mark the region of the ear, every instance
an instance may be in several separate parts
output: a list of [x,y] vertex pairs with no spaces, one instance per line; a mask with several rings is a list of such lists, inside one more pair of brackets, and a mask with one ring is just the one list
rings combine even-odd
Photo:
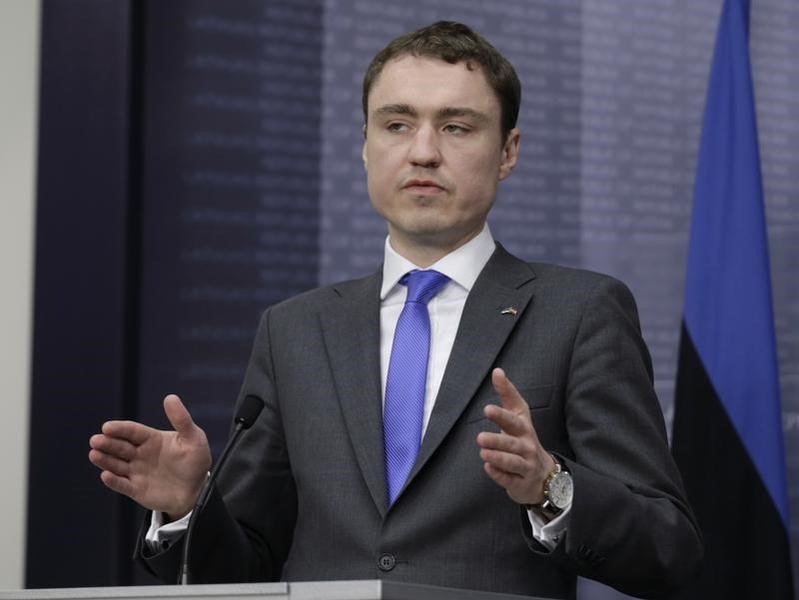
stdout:
[[508,177],[515,166],[518,158],[520,139],[520,133],[518,128],[513,128],[508,134],[505,143],[503,144],[501,162],[499,168],[499,180],[503,180]]
[[362,159],[365,171],[367,168],[367,127],[365,123],[362,128],[364,139],[362,150]]

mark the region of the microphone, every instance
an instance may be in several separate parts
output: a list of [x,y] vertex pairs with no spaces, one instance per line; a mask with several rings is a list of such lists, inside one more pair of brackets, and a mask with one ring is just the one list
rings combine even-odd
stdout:
[[182,585],[188,585],[190,577],[188,559],[190,544],[195,522],[205,505],[218,475],[222,470],[233,448],[243,432],[251,427],[262,411],[265,402],[259,397],[254,395],[246,395],[234,419],[235,427],[219,459],[210,474],[201,490],[188,523],[182,553],[178,583]]

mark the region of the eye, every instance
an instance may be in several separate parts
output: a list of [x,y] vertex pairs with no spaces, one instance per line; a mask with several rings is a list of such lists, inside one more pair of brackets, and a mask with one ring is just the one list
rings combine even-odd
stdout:
[[469,133],[470,129],[462,125],[456,124],[448,124],[444,126],[443,130],[448,133],[459,135],[464,135]]
[[395,133],[400,133],[404,132],[408,130],[408,125],[404,123],[400,122],[391,122],[386,125],[386,129],[390,132]]

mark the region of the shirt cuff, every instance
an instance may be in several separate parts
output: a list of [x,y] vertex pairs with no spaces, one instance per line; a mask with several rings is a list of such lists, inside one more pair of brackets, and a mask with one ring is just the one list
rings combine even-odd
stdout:
[[192,513],[191,512],[178,520],[164,524],[164,513],[152,510],[150,526],[145,536],[145,542],[149,550],[153,553],[161,552],[166,550],[178,540],[182,537],[186,530]]
[[548,522],[532,508],[527,510],[528,519],[532,528],[532,534],[535,540],[551,551],[556,547],[564,533],[567,531],[572,504],[569,504],[558,516]]

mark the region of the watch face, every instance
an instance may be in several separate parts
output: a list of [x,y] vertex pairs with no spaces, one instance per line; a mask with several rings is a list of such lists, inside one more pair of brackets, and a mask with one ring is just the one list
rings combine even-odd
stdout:
[[565,509],[571,502],[573,497],[573,481],[571,475],[566,472],[559,472],[554,475],[550,481],[547,496],[550,502],[557,508],[561,510]]

